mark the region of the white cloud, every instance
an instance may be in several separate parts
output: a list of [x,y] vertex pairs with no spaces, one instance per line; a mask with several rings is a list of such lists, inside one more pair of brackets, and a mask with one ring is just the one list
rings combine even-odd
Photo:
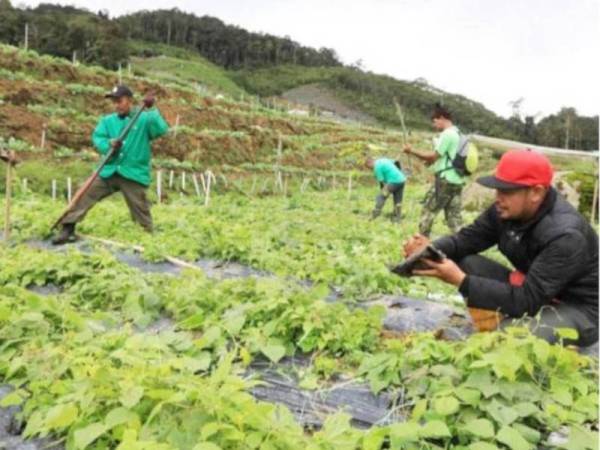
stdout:
[[[290,37],[304,45],[334,48],[346,64],[362,59],[366,69],[408,80],[422,77],[439,88],[464,95],[482,103],[499,114],[506,116],[510,113],[509,101],[524,96],[523,113],[534,114],[540,111],[545,115],[555,112],[563,106],[575,106],[581,114],[598,114],[599,95],[596,84],[600,74],[600,35],[598,2],[594,0],[527,0],[520,2],[500,2],[496,0],[328,0],[258,0],[254,1],[212,0],[197,3],[191,0],[125,1],[106,0],[100,5],[115,16],[143,9],[177,8],[200,15],[208,14],[250,30]],[[77,0],[58,3],[81,6],[96,11],[99,5],[93,0]],[[27,5],[36,5],[37,1],[27,1]]]

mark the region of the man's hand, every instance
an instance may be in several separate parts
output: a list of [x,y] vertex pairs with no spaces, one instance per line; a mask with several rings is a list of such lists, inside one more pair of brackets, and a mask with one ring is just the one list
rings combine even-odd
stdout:
[[440,262],[436,262],[428,259],[422,260],[431,268],[423,270],[414,270],[412,274],[419,276],[425,276],[434,277],[454,286],[460,287],[466,275],[458,266],[455,262],[448,258],[446,258]]
[[412,146],[409,144],[405,144],[403,147],[404,154],[405,153],[410,154],[412,151]]
[[143,101],[144,104],[147,109],[149,109],[153,107],[156,101],[155,97],[154,97],[153,93],[147,93],[144,98]]
[[117,152],[122,148],[123,142],[120,140],[116,139],[111,141],[111,147]]
[[407,258],[413,254],[418,252],[425,248],[426,246],[430,244],[430,240],[426,237],[422,235],[417,234],[404,243],[403,247],[405,258]]

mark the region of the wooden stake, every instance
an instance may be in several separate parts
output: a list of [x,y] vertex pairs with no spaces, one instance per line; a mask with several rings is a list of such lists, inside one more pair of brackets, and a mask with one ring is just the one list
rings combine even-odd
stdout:
[[12,162],[15,158],[14,151],[10,151],[10,161],[7,162],[6,174],[5,201],[5,213],[4,234],[4,238],[5,242],[8,242],[10,235],[10,216],[11,212],[12,190]]
[[159,204],[161,203],[162,199],[162,170],[159,169],[157,172],[157,200]]
[[178,137],[177,136],[178,129],[180,120],[180,116],[181,115],[177,114],[175,124],[173,131],[174,138]]
[[46,139],[47,124],[43,124],[41,137],[40,144],[40,149],[44,151]]
[[72,202],[71,201],[72,195],[72,182],[70,177],[68,177],[67,180],[67,191],[68,203]]

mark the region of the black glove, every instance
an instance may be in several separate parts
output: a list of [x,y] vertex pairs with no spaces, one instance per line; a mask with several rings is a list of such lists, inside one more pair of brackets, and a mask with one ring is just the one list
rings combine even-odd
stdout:
[[115,155],[119,153],[119,152],[122,147],[123,143],[121,140],[116,139],[111,142],[111,146],[114,151]]

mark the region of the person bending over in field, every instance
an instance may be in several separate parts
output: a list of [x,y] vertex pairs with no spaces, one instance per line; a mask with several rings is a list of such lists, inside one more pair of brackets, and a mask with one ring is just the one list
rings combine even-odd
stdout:
[[[455,234],[438,239],[432,244],[448,256],[440,262],[425,260],[428,269],[412,272],[416,275],[435,277],[447,283],[455,285],[464,297],[477,326],[479,321],[488,329],[509,324],[515,318],[522,318],[534,334],[552,343],[559,341],[558,328],[576,329],[578,335],[577,339],[565,339],[564,343],[588,346],[598,341],[598,282],[598,235],[582,215],[578,212],[551,187],[553,170],[547,158],[535,152],[511,150],[503,155],[496,168],[494,176],[481,177],[477,181],[482,185],[496,190],[496,201],[472,223]],[[495,245],[514,267],[515,271],[477,254]],[[405,254],[410,255],[429,244],[428,238],[417,234],[404,245]],[[490,312],[493,318],[491,327],[485,325],[486,313],[489,326]]]
[[394,208],[393,210],[392,221],[398,224],[401,220],[401,212],[404,188],[406,177],[400,168],[394,160],[386,158],[377,159],[369,158],[365,161],[366,167],[373,170],[375,178],[379,182],[381,190],[376,199],[375,207],[372,213],[372,219],[377,218],[381,213],[387,199],[391,194],[393,197]]
[[123,141],[117,139],[121,132],[135,115],[133,104],[133,93],[127,86],[122,85],[116,87],[104,97],[112,99],[115,112],[101,118],[92,136],[93,145],[100,154],[105,154],[112,148],[116,149],[116,153],[107,163],[89,189],[61,222],[62,228],[60,232],[52,241],[56,246],[76,240],[75,226],[97,202],[118,191],[122,192],[133,220],[141,225],[146,231],[151,232],[153,225],[149,202],[146,195],[146,190],[151,181],[151,141],[167,133],[169,126],[156,108],[151,109],[156,101],[152,95],[147,95],[144,100],[147,110],[142,113]]

